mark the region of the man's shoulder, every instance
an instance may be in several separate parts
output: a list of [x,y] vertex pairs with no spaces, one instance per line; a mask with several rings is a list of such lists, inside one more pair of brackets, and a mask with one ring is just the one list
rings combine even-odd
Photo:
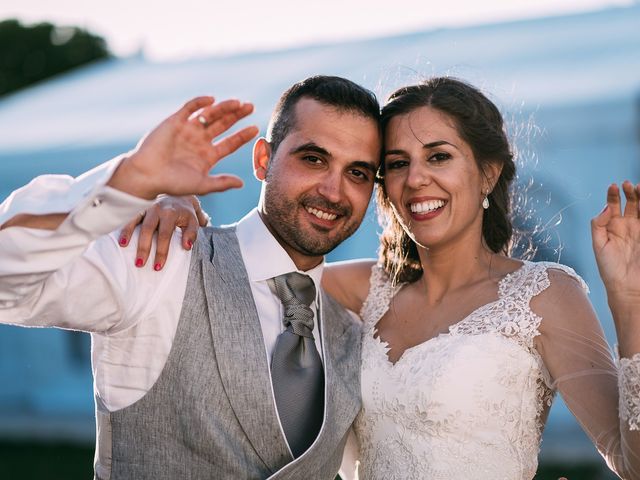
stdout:
[[200,243],[209,244],[216,242],[233,241],[237,242],[236,228],[236,224],[231,225],[213,226],[202,227],[199,232],[198,239]]
[[346,326],[359,326],[361,322],[356,314],[345,308],[324,289],[321,289],[323,296],[323,317],[325,322],[338,321]]

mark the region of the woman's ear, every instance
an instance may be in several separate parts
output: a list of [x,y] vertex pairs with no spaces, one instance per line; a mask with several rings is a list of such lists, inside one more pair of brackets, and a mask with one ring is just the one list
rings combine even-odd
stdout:
[[490,193],[492,192],[500,176],[502,169],[502,165],[497,162],[489,162],[483,166],[483,174],[486,182],[483,191]]
[[263,136],[255,142],[253,149],[253,161],[254,175],[258,180],[263,181],[266,179],[266,174],[271,155],[271,145]]

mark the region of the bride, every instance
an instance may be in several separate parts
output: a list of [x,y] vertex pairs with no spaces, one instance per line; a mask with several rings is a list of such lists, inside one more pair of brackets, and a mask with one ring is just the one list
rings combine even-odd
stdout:
[[516,171],[500,113],[490,100],[471,85],[449,78],[434,78],[424,83],[403,88],[393,93],[381,112],[385,143],[377,193],[378,207],[384,226],[378,263],[352,262],[325,267],[324,287],[347,308],[359,313],[364,323],[362,359],[362,410],[353,427],[360,445],[360,479],[532,479],[536,473],[540,436],[555,392],[559,392],[612,470],[623,478],[640,478],[640,288],[640,225],[638,207],[640,189],[625,181],[623,188],[627,202],[622,214],[618,187],[610,186],[605,210],[592,221],[593,244],[617,330],[620,362],[614,363],[600,325],[587,297],[587,286],[571,268],[555,263],[533,263],[508,257],[512,228],[509,216],[509,185]]
[[404,87],[393,93],[381,112],[386,145],[378,177],[377,204],[384,228],[378,261],[352,261],[325,266],[322,285],[345,307],[360,314],[363,322],[361,379],[363,408],[353,427],[359,444],[359,479],[532,479],[536,472],[541,435],[555,392],[559,392],[611,469],[624,479],[640,479],[640,185],[622,184],[627,204],[622,212],[620,193],[616,185],[609,186],[606,207],[592,222],[593,245],[601,277],[605,284],[618,338],[618,357],[615,361],[587,296],[587,285],[571,268],[555,263],[522,261],[509,256],[512,237],[509,190],[516,168],[499,111],[489,99],[472,86],[453,78],[434,78],[420,84]]

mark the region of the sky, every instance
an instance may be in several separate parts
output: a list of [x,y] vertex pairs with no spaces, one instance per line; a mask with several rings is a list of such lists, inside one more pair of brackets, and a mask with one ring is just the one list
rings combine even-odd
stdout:
[[166,61],[258,50],[268,50],[339,41],[401,34],[438,28],[470,25],[594,10],[637,3],[638,0],[450,0],[443,1],[415,0],[272,0],[268,1],[246,0],[184,0],[165,2],[142,0],[1,0],[0,5],[0,20],[17,18],[26,24],[46,21],[63,26],[79,26],[105,37],[112,52],[120,56],[130,56],[141,52],[151,60]]

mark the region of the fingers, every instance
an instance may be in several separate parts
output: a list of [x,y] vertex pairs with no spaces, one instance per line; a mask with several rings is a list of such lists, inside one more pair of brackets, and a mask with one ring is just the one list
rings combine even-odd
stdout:
[[[206,121],[206,128],[207,128],[220,118],[226,115],[233,113],[242,108],[244,104],[237,99],[228,99],[218,103],[210,104],[191,114],[190,121],[197,121],[197,123],[204,124],[203,120]],[[202,119],[198,119],[199,116]]]
[[141,226],[140,226],[135,264],[139,268],[143,267],[147,262],[151,248],[154,234],[159,225],[159,216],[157,212],[157,208],[154,208],[147,211],[147,212]]
[[234,152],[254,138],[259,133],[259,129],[255,126],[248,126],[228,136],[214,144],[214,164],[222,158]]
[[[154,212],[157,213],[157,221],[148,225],[154,226],[157,231],[156,240],[156,249],[153,264],[154,270],[159,271],[165,266],[170,250],[172,237],[176,232],[176,227],[180,227],[187,234],[183,236],[182,243],[185,250],[190,250],[192,247],[197,235],[198,219],[196,211],[201,209],[200,202],[196,196],[184,196],[178,197],[166,196],[159,201]],[[153,238],[153,231],[150,236]]]
[[638,217],[639,192],[638,188],[640,185],[635,186],[628,180],[622,183],[623,192],[625,193],[626,203],[624,210],[624,217],[631,217],[635,218]]
[[221,103],[210,108],[211,109],[206,109],[201,113],[203,116],[206,110],[210,112],[206,117],[209,123],[207,127],[207,131],[212,138],[214,138],[226,131],[237,122],[251,114],[254,110],[253,104],[249,103],[242,104],[235,100],[235,106],[231,107],[232,101],[230,101],[230,104],[226,106]]
[[184,227],[182,227],[182,245],[185,250],[190,250],[193,246],[196,240],[199,226],[199,220],[193,217],[189,217],[187,225]]
[[[211,218],[204,210],[200,209],[196,211],[197,220],[199,225],[199,226],[204,227],[208,225]],[[233,186],[231,188],[241,188],[241,184],[239,187]]]
[[139,223],[141,223],[145,215],[144,211],[138,214],[135,218],[121,229],[119,236],[118,242],[121,247],[125,247],[128,246],[130,240],[134,230]]
[[610,185],[607,191],[607,204],[612,211],[612,216],[621,216],[621,202],[620,193],[618,185],[614,183]]
[[235,188],[241,188],[243,185],[243,181],[238,177],[234,175],[222,174],[206,177],[203,181],[201,194],[204,194],[216,192],[221,192]]
[[602,212],[591,221],[592,240],[593,248],[596,253],[601,250],[608,240],[608,232],[607,227],[613,216],[613,212],[608,202]]
[[161,270],[165,264],[167,259],[172,237],[176,230],[177,217],[170,216],[161,216],[160,219],[157,230],[156,247],[156,251],[153,268],[157,271]]
[[214,100],[213,96],[201,96],[193,99],[185,103],[176,113],[177,117],[181,120],[187,121],[189,117],[197,111],[213,104]]

